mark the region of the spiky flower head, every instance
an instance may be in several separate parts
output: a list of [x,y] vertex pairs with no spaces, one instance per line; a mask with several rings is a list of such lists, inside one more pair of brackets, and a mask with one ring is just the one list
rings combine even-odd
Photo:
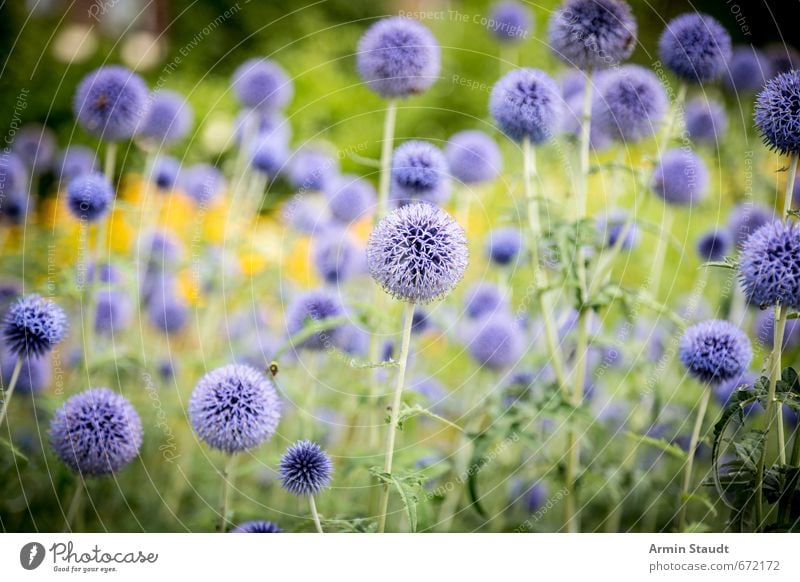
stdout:
[[259,58],[253,58],[246,61],[235,70],[232,80],[233,91],[245,107],[266,111],[272,111],[284,107],[292,98],[294,91],[291,79],[279,65],[271,60]]
[[140,77],[128,69],[118,66],[106,66],[98,69],[86,76],[78,86],[73,105],[75,116],[85,131],[96,137],[110,141],[118,141],[130,138],[135,132],[146,109],[148,92],[146,85]]
[[702,159],[693,152],[684,148],[674,148],[663,153],[660,161],[653,173],[651,180],[651,189],[667,203],[678,205],[692,205],[701,201],[705,196],[709,181],[708,171]]
[[597,100],[598,124],[609,134],[619,141],[633,142],[650,137],[658,131],[666,113],[668,105],[668,100],[663,84],[653,72],[638,65],[625,65],[603,76],[598,83]]
[[189,308],[183,300],[175,295],[171,292],[162,289],[160,293],[157,291],[150,298],[147,311],[147,315],[152,325],[160,331],[168,335],[176,334],[182,331],[185,327],[189,318]]
[[51,351],[65,336],[67,329],[67,317],[63,309],[51,301],[35,294],[17,299],[9,308],[3,320],[3,336],[7,349],[16,356],[29,357],[41,356]]
[[67,187],[67,199],[68,207],[73,216],[80,220],[85,220],[89,222],[95,222],[107,214],[114,197],[114,190],[112,184],[103,173],[90,173],[81,175],[73,179]]
[[518,256],[522,248],[522,236],[518,228],[510,227],[500,227],[488,233],[486,239],[486,245],[487,253],[491,261],[500,266],[507,266]]
[[795,309],[800,309],[800,227],[792,222],[773,221],[760,227],[747,239],[743,245],[739,261],[739,278],[746,297],[751,301],[762,308],[779,304]]
[[[302,331],[305,327],[316,324],[325,327],[323,323],[327,320],[341,317],[345,315],[345,310],[338,296],[325,289],[318,289],[299,294],[287,306],[285,317],[287,331],[290,336],[294,336]],[[299,349],[324,350],[333,346],[339,341],[342,325],[332,325],[315,333],[294,346]]]
[[518,322],[508,314],[500,313],[488,315],[478,322],[469,342],[468,349],[473,358],[482,366],[495,370],[508,368],[517,362],[521,356],[524,348],[524,337]]
[[391,197],[403,203],[407,203],[413,200],[419,200],[436,204],[445,202],[450,192],[450,175],[446,159],[441,150],[429,142],[420,140],[410,140],[397,147],[393,155],[391,172],[392,180]]
[[101,476],[119,471],[127,465],[138,455],[142,442],[142,424],[139,416],[129,401],[121,395],[107,388],[93,388],[70,397],[54,414],[49,429],[51,445],[58,457],[72,470],[84,476]]
[[515,0],[502,0],[492,6],[486,25],[488,29],[499,42],[506,43],[517,43],[526,40],[529,36],[534,23],[534,17],[532,11],[522,3]]
[[704,143],[715,145],[721,140],[727,129],[728,123],[727,114],[723,105],[716,100],[697,98],[687,102],[684,113],[684,118],[686,129],[691,140],[698,143]]
[[468,253],[464,231],[449,214],[437,207],[422,202],[399,208],[381,220],[371,234],[367,246],[367,262],[370,274],[389,294],[404,301],[419,303],[428,303],[446,295],[462,278],[467,265]]
[[249,365],[231,364],[213,370],[202,377],[198,382],[189,401],[189,411],[190,421],[196,434],[210,446],[228,453],[234,453],[254,448],[269,440],[276,431],[281,416],[281,403],[272,382],[262,373]]
[[324,192],[326,197],[331,215],[335,220],[343,224],[349,224],[367,216],[376,205],[377,196],[374,186],[368,181],[352,174],[345,174],[333,178],[327,182]]
[[474,184],[491,181],[499,175],[502,170],[503,164],[502,154],[496,142],[487,134],[478,130],[465,130],[452,135],[445,147],[444,152],[450,172],[455,179],[465,184]]
[[800,154],[800,71],[794,70],[779,75],[768,81],[761,92],[757,96],[754,113],[755,122],[765,144],[774,150],[783,154]]
[[679,15],[668,23],[659,40],[659,55],[665,66],[681,79],[692,82],[703,83],[719,79],[726,70],[732,51],[731,37],[723,26],[714,18],[706,14],[692,12]]
[[752,351],[749,339],[745,333],[732,323],[722,320],[707,320],[687,328],[680,341],[679,354],[681,361],[691,375],[705,383],[716,384],[739,376],[749,365],[752,358]]
[[152,93],[149,98],[146,110],[137,131],[137,135],[157,145],[168,145],[179,141],[184,138],[191,129],[194,115],[191,107],[182,95],[176,92],[168,90],[159,90]]
[[699,256],[702,261],[721,261],[729,254],[733,245],[733,238],[727,230],[713,229],[706,232],[698,239],[696,248]]
[[562,113],[562,101],[558,86],[552,78],[542,71],[528,68],[522,68],[511,71],[497,81],[492,90],[489,103],[490,113],[501,130],[511,139],[520,142],[527,137],[534,144],[542,143],[552,138],[560,126]]
[[425,26],[413,20],[401,17],[393,17],[380,20],[371,26],[360,39],[357,48],[357,66],[360,76],[374,92],[385,98],[403,98],[422,93],[428,89],[437,79],[440,69],[440,48],[435,38]]
[[228,533],[281,533],[284,531],[277,525],[271,521],[257,520],[241,523],[234,528]]
[[626,2],[619,0],[566,0],[551,17],[548,30],[550,46],[559,58],[571,65],[584,70],[605,69],[612,67],[627,59],[632,53],[635,47],[637,38],[637,24],[630,7]]
[[318,444],[306,440],[302,440],[290,446],[280,460],[279,467],[279,475],[283,486],[289,493],[299,496],[309,496],[317,494],[329,486],[332,478],[333,465],[331,460]]

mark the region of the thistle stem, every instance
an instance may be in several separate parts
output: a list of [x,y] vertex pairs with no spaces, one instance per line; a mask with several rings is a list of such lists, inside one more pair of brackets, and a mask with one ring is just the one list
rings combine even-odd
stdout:
[[[3,402],[0,411],[0,427],[2,426],[8,411],[9,404],[20,375],[23,362],[23,358],[20,354],[17,359],[9,384],[8,388],[2,390]],[[2,388],[2,380],[0,377],[0,388]]]
[[309,504],[313,520],[314,520],[315,526],[318,533],[324,533],[322,528],[315,501],[313,495],[309,495]]
[[68,532],[72,533],[73,531],[72,525],[79,511],[82,502],[83,494],[85,487],[85,482],[81,474],[79,474],[77,479],[76,488],[67,511],[65,522],[64,532]]
[[116,190],[115,176],[117,147],[117,142],[111,142],[107,144],[104,163],[104,173],[106,177]]
[[664,269],[664,262],[666,255],[667,243],[671,234],[672,227],[674,223],[675,213],[668,203],[664,203],[663,208],[662,228],[653,256],[653,269],[649,284],[652,296],[656,299],[660,298],[661,273]]
[[380,165],[380,176],[378,196],[378,211],[375,218],[376,223],[386,215],[388,208],[388,201],[390,185],[391,164],[397,109],[397,101],[393,99],[388,102],[384,122],[382,143]]
[[[404,388],[406,370],[409,351],[414,309],[415,303],[407,303],[404,308],[401,347],[398,363],[398,369],[395,388],[392,399],[391,416],[387,437],[384,458],[384,472],[390,474],[392,470],[393,457],[403,388]],[[383,534],[385,527],[389,497],[389,488],[388,483],[384,483],[381,497],[378,532]]]
[[688,495],[692,480],[693,467],[696,449],[700,438],[700,434],[710,399],[712,388],[704,385],[703,391],[688,448],[686,465],[684,467],[683,483],[681,493],[681,505],[678,518],[678,533],[684,530],[685,523],[688,506]]
[[784,197],[783,214],[784,218],[787,218],[790,210],[792,210],[794,185],[795,185],[799,155],[796,153],[791,155],[788,171],[787,183]]
[[222,482],[222,488],[220,502],[220,519],[218,529],[221,533],[225,533],[228,518],[230,491],[233,486],[234,475],[233,471],[236,459],[236,454],[234,453],[228,456],[221,472]]

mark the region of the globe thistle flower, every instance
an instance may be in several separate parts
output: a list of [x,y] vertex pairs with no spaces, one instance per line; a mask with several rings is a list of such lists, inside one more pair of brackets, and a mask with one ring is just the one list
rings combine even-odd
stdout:
[[350,224],[368,215],[376,205],[377,197],[376,191],[370,182],[357,176],[349,174],[344,174],[333,178],[327,181],[324,193],[327,200],[331,215],[335,220],[342,224]]
[[[570,97],[565,101],[559,127],[559,132],[572,136],[577,139],[581,135],[582,121],[582,113],[584,97],[581,93]],[[614,137],[611,131],[612,127],[605,123],[601,123],[601,118],[599,111],[603,104],[600,99],[594,98],[591,107],[590,134],[589,146],[592,150],[601,151],[612,145]]]
[[[44,391],[49,385],[51,381],[51,366],[50,359],[46,356],[39,357],[24,357],[18,380],[14,390],[24,394],[38,394]],[[3,353],[0,362],[0,376],[5,387],[9,386],[19,357],[9,353]]]
[[99,336],[112,336],[119,332],[124,330],[129,326],[132,316],[132,305],[130,299],[124,292],[110,288],[99,289],[95,311],[94,329]]
[[739,278],[746,297],[751,301],[762,308],[779,304],[795,309],[800,309],[800,228],[796,224],[775,221],[761,227],[752,234],[743,245],[739,262]]
[[524,338],[517,321],[505,313],[495,315],[489,315],[476,324],[476,328],[472,334],[467,348],[472,357],[481,365],[494,370],[498,370],[510,367],[518,361],[524,349]]
[[752,352],[749,340],[744,332],[732,323],[722,320],[707,320],[687,328],[680,341],[679,354],[681,361],[691,375],[705,383],[715,384],[738,377],[749,366],[752,356]]
[[486,238],[486,248],[487,254],[492,262],[499,266],[504,267],[509,265],[519,254],[522,248],[522,236],[518,228],[512,227],[502,227],[490,231]]
[[146,109],[148,92],[146,85],[140,77],[128,69],[118,66],[106,66],[98,69],[86,76],[78,86],[73,104],[73,108],[76,119],[86,132],[93,136],[110,141],[120,141],[131,137],[135,132]]
[[270,439],[276,431],[281,416],[281,403],[272,382],[263,374],[254,368],[246,365],[230,364],[213,370],[202,377],[198,382],[189,401],[189,415],[191,424],[196,434],[210,446],[230,454],[254,448]]
[[67,148],[60,154],[54,163],[54,174],[58,181],[63,184],[67,184],[77,177],[81,175],[93,173],[97,171],[97,161],[95,152],[86,147],[78,145],[74,145]]
[[542,143],[550,139],[560,126],[562,113],[561,99],[557,84],[545,73],[537,69],[522,68],[509,72],[498,81],[492,89],[489,104],[490,113],[502,131],[513,140],[520,142],[526,137],[534,144]]
[[12,225],[17,226],[24,224],[32,206],[30,197],[25,190],[16,190],[9,192],[0,194],[0,218]]
[[229,533],[283,533],[283,530],[276,524],[270,521],[255,520],[242,523],[232,529]]
[[601,102],[597,105],[598,115],[598,124],[618,141],[633,142],[650,137],[658,130],[665,116],[668,106],[667,95],[661,82],[653,72],[637,65],[625,65],[614,72],[604,75],[598,85],[598,92],[595,98]]
[[325,282],[329,284],[334,284],[343,282],[350,278],[358,269],[361,256],[353,241],[346,232],[335,229],[322,232],[314,238],[312,256],[315,268]]
[[329,486],[332,478],[333,465],[328,455],[315,443],[306,440],[302,440],[290,446],[280,460],[279,465],[279,476],[285,490],[294,495],[301,496],[311,496],[317,494]]
[[713,229],[703,234],[698,240],[696,248],[698,255],[702,261],[721,261],[729,254],[733,244],[732,236],[724,230]]
[[[763,345],[771,349],[774,347],[774,310],[760,311],[756,319],[755,328],[755,333],[757,341]],[[785,324],[782,346],[782,351],[792,350],[800,346],[800,319],[788,319]]]
[[[345,316],[345,310],[338,297],[327,290],[319,289],[300,294],[289,303],[285,315],[287,332],[291,336],[298,334],[308,325],[323,322],[329,319]],[[317,332],[294,346],[299,349],[324,350],[338,343],[341,328],[340,324]]]
[[466,292],[464,303],[467,316],[473,319],[477,319],[490,314],[507,311],[509,307],[509,303],[508,299],[496,285],[484,282],[479,282],[471,286]]
[[3,196],[28,191],[28,174],[24,163],[16,154],[4,151],[0,152],[0,196]]
[[66,336],[67,326],[67,317],[63,309],[51,301],[47,300],[36,294],[32,294],[19,299],[10,306],[3,320],[2,333],[6,348],[14,355],[18,357],[39,357],[49,352]]
[[88,266],[86,272],[86,280],[95,280],[103,284],[120,285],[123,281],[123,276],[121,271],[112,264],[105,262],[99,264],[96,262],[91,262]]
[[184,138],[191,129],[194,115],[191,107],[182,95],[176,92],[167,90],[159,90],[151,94],[144,114],[137,131],[138,136],[156,144],[170,145],[177,142]]
[[632,249],[635,245],[639,236],[639,230],[634,222],[627,229],[624,240],[620,243],[619,240],[622,235],[627,223],[627,216],[625,212],[620,210],[613,210],[608,213],[599,217],[596,222],[596,227],[602,238],[602,244],[607,248],[612,248],[619,244],[621,249],[626,250]]
[[24,126],[18,131],[12,145],[12,151],[19,156],[33,174],[40,174],[51,168],[55,157],[57,146],[55,135],[50,129],[36,123],[31,123]]
[[371,26],[363,35],[359,41],[357,49],[357,66],[359,74],[370,89],[384,98],[403,98],[423,93],[431,86],[438,76],[440,69],[440,48],[435,38],[425,26],[413,20],[400,17],[393,17],[380,20]]
[[150,321],[153,326],[162,332],[169,335],[177,334],[184,329],[188,321],[189,315],[189,308],[182,300],[171,294],[164,293],[152,295],[147,314]]
[[487,23],[487,28],[497,40],[503,43],[514,43],[523,41],[528,38],[534,23],[533,14],[529,8],[521,3],[514,0],[504,0],[493,4]]
[[292,82],[284,70],[276,63],[270,60],[258,58],[253,58],[246,61],[235,70],[232,80],[233,91],[241,103],[247,108],[265,111],[271,111],[282,108],[288,104],[294,93]]
[[723,105],[717,101],[697,98],[688,102],[684,111],[684,120],[687,132],[691,140],[697,143],[707,143],[715,146],[727,130],[728,123],[727,114]]
[[169,381],[173,379],[177,376],[177,366],[175,362],[170,359],[162,359],[157,362],[156,370],[159,377],[164,381]]
[[139,252],[141,256],[146,257],[149,263],[161,265],[173,265],[181,261],[184,252],[181,242],[173,233],[163,230],[156,230],[145,234],[141,239]]
[[149,175],[150,181],[157,186],[160,191],[170,191],[177,185],[181,166],[179,161],[175,157],[164,155],[159,155],[153,162]]
[[234,142],[240,147],[245,139],[245,135],[249,130],[254,134],[250,138],[276,140],[284,144],[288,144],[292,136],[292,128],[285,115],[276,111],[246,110],[239,111],[234,122]]
[[745,241],[757,230],[762,226],[773,221],[775,217],[773,211],[762,204],[745,203],[734,207],[729,216],[728,223],[728,228],[734,237],[734,241],[737,247],[741,248]]
[[452,176],[463,184],[476,184],[490,181],[496,178],[502,170],[503,164],[502,155],[496,142],[484,132],[476,130],[468,130],[453,134],[444,149],[445,158]]
[[279,174],[286,165],[289,157],[289,152],[285,144],[277,140],[266,138],[259,138],[254,144],[250,155],[250,159],[253,169],[266,175],[273,178]]
[[304,190],[322,191],[329,180],[338,174],[338,161],[324,149],[319,147],[304,147],[295,152],[290,161],[287,174],[288,181],[295,189]]
[[701,83],[718,80],[727,69],[727,63],[733,53],[730,35],[718,21],[707,14],[695,13],[685,13],[675,18],[668,23],[659,40],[659,55],[665,66],[681,79],[687,81]]
[[202,206],[209,204],[221,196],[226,187],[225,179],[220,171],[215,167],[204,163],[200,163],[192,166],[182,171],[179,176],[179,184],[181,188],[197,205]]
[[94,222],[102,218],[110,211],[110,207],[115,195],[113,186],[106,176],[100,173],[93,173],[80,175],[72,180],[67,187],[67,202],[69,210],[77,219]]
[[412,204],[393,211],[378,224],[371,234],[367,246],[367,263],[370,274],[386,292],[401,300],[417,303],[428,303],[446,295],[462,278],[467,265],[468,255],[465,233],[452,217],[437,207],[427,204]]
[[326,229],[330,224],[330,214],[328,206],[325,200],[321,196],[314,194],[304,194],[300,196],[293,197],[283,208],[283,217],[291,226],[295,230],[302,233],[309,234]]
[[54,413],[49,432],[51,445],[56,454],[71,470],[84,476],[100,476],[120,471],[138,455],[142,442],[142,424],[138,414],[127,399],[107,388],[92,388],[71,397]]
[[665,151],[662,155],[659,164],[654,170],[650,184],[653,191],[667,203],[678,205],[692,205],[701,201],[705,196],[709,181],[708,171],[702,159],[691,151],[681,148],[677,148]]
[[424,310],[417,306],[414,310],[412,317],[411,333],[417,335],[422,334],[431,328],[431,323],[429,314]]
[[800,71],[791,71],[779,75],[767,82],[763,89],[758,95],[756,101],[754,115],[755,122],[765,144],[771,149],[783,154],[800,154],[800,108],[798,104],[800,100]]
[[637,38],[637,24],[629,5],[621,0],[567,0],[553,14],[549,24],[548,35],[551,48],[559,58],[571,65],[584,70],[607,69],[627,59],[632,53],[635,47]]
[[450,193],[450,175],[445,156],[439,149],[429,142],[418,140],[410,140],[397,147],[393,155],[391,172],[392,180],[391,197],[405,204],[415,199],[436,204],[444,202]]
[[738,94],[753,93],[761,89],[768,79],[772,78],[773,74],[772,66],[765,54],[761,50],[749,45],[734,47],[728,65],[728,73],[723,78],[723,82],[728,89]]

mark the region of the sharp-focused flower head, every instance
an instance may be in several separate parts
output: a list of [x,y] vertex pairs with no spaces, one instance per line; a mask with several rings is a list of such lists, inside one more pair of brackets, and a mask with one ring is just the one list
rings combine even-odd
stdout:
[[510,138],[520,142],[527,137],[534,144],[542,143],[550,139],[560,127],[562,112],[561,96],[557,85],[554,80],[545,73],[535,69],[523,68],[512,71],[504,76],[494,85],[490,97],[489,105],[490,113],[501,130]]
[[107,66],[98,69],[86,76],[78,86],[73,105],[75,116],[82,127],[91,135],[110,141],[117,141],[129,138],[134,134],[146,109],[148,92],[146,85],[138,75],[123,67],[117,66]]
[[133,313],[132,304],[130,299],[127,294],[122,291],[111,288],[103,288],[98,291],[94,326],[98,335],[105,336],[113,336],[121,331],[125,330],[130,324]]
[[352,174],[344,174],[333,178],[327,182],[324,192],[327,200],[331,215],[335,220],[343,224],[349,224],[369,215],[376,205],[377,195],[373,185],[368,181]]
[[512,263],[519,254],[522,248],[522,236],[518,228],[510,227],[501,227],[489,232],[486,238],[486,247],[487,253],[491,261],[500,266],[506,266]]
[[[287,307],[285,317],[287,331],[290,337],[296,335],[306,327],[314,324],[321,325],[326,320],[345,316],[345,309],[336,295],[324,289],[319,289],[300,294],[293,299]],[[339,323],[321,330],[295,345],[299,349],[323,350],[332,347],[338,342],[342,327]]]
[[[759,311],[755,325],[755,335],[758,342],[770,349],[774,347],[774,310],[768,310]],[[785,324],[784,335],[782,343],[782,351],[792,350],[800,346],[800,319],[788,319]]]
[[181,167],[180,163],[175,157],[164,155],[160,155],[154,160],[150,170],[149,179],[155,184],[160,191],[170,191],[177,185]]
[[765,54],[761,50],[749,45],[742,45],[734,48],[728,64],[728,74],[724,75],[723,82],[728,89],[736,93],[753,93],[761,89],[768,79],[772,78],[773,74],[772,66]]
[[800,71],[793,70],[779,75],[767,82],[762,91],[757,96],[754,115],[756,125],[764,141],[770,148],[783,154],[795,154],[800,153]]
[[450,193],[450,175],[446,159],[442,151],[429,142],[420,140],[410,140],[397,147],[393,155],[391,172],[392,180],[391,197],[403,203],[407,203],[413,200],[419,200],[436,204],[444,202]]
[[226,182],[224,177],[220,171],[215,167],[204,163],[200,163],[192,166],[182,171],[179,176],[179,181],[181,189],[198,205],[202,206],[210,203],[216,199],[222,194],[226,187]]
[[749,366],[752,356],[752,349],[746,334],[732,323],[722,320],[707,320],[687,328],[680,341],[679,352],[681,361],[691,375],[705,383],[715,384],[738,377]]
[[548,30],[550,46],[559,58],[575,67],[586,70],[610,68],[627,59],[632,53],[635,47],[637,38],[637,24],[629,5],[622,0],[566,0],[551,17]]
[[800,226],[790,222],[773,221],[760,227],[743,244],[739,261],[739,275],[741,284],[746,296],[750,301],[763,308],[779,304],[795,309],[800,309]]
[[0,196],[18,193],[18,192],[28,192],[28,173],[24,163],[17,155],[11,152],[3,151],[0,154]]
[[54,303],[35,294],[31,294],[16,300],[9,308],[3,320],[2,333],[7,349],[16,356],[27,357],[34,357],[41,356],[51,351],[65,336],[67,329],[67,317],[63,309]]
[[452,217],[437,207],[419,202],[397,209],[381,220],[370,236],[367,248],[367,261],[370,274],[388,293],[401,300],[417,303],[431,302],[447,294],[461,279],[467,266],[468,254],[465,233]]
[[692,205],[701,201],[705,196],[709,181],[708,171],[702,159],[691,151],[681,148],[676,148],[664,152],[658,165],[654,170],[651,180],[651,189],[667,203],[678,205]]
[[252,147],[251,156],[251,165],[255,170],[264,174],[268,177],[273,178],[279,174],[285,167],[290,156],[289,151],[285,144],[281,141],[269,138],[258,138]]
[[304,440],[291,445],[280,459],[279,468],[279,474],[284,488],[293,495],[304,496],[316,495],[329,486],[332,478],[333,465],[328,455],[322,450],[318,444]]
[[52,130],[37,123],[31,123],[20,128],[13,141],[12,149],[28,167],[33,174],[39,174],[50,169],[54,161],[57,147],[56,138]]
[[77,219],[95,222],[107,214],[114,198],[114,191],[111,183],[102,173],[91,173],[81,175],[73,179],[67,187],[67,201],[70,211]]
[[60,183],[65,184],[70,182],[74,178],[81,175],[95,172],[97,169],[96,153],[85,146],[75,145],[69,147],[60,154],[54,164],[54,174],[56,178]]
[[444,150],[447,163],[451,173],[454,178],[464,184],[473,184],[491,181],[501,173],[503,164],[502,155],[496,142],[484,132],[476,130],[466,130],[452,135]]
[[167,90],[160,90],[151,94],[145,113],[136,133],[140,136],[158,145],[168,145],[183,139],[190,130],[192,126],[194,114],[190,106],[182,95],[176,92]]
[[213,370],[202,377],[198,382],[189,401],[189,411],[190,421],[196,434],[210,446],[228,453],[234,453],[254,448],[269,440],[276,431],[281,416],[281,403],[272,382],[263,374],[251,366],[231,364]]
[[[44,391],[50,383],[51,379],[51,365],[50,358],[46,356],[40,357],[28,357],[24,358],[16,386],[17,392],[25,394],[38,394]],[[3,351],[0,363],[0,375],[2,378],[3,386],[8,387],[17,363],[17,356]]]
[[289,163],[287,177],[290,184],[298,190],[305,190],[322,191],[330,179],[338,174],[339,164],[335,157],[324,148],[310,146],[301,148],[294,153]]
[[638,65],[625,65],[603,76],[598,83],[598,92],[594,99],[599,101],[597,106],[598,122],[608,133],[618,140],[625,142],[634,142],[651,136],[658,131],[666,113],[668,104],[667,96],[663,84],[653,72]]
[[525,41],[529,36],[534,23],[534,17],[532,11],[522,3],[515,0],[504,0],[493,4],[486,25],[488,29],[498,41],[505,43],[515,43]]
[[729,232],[725,230],[713,229],[703,234],[698,240],[696,248],[699,258],[703,261],[722,261],[730,252],[733,245],[733,239]]
[[634,221],[626,231],[624,241],[618,242],[623,233],[627,220],[627,214],[621,210],[612,210],[606,214],[599,217],[596,222],[596,226],[602,238],[601,239],[603,246],[609,248],[613,247],[619,243],[622,250],[631,250],[635,245],[639,236],[639,229]]
[[685,107],[684,118],[686,129],[691,140],[698,143],[707,143],[715,146],[725,134],[728,124],[727,114],[723,105],[717,101],[698,98],[690,101]]
[[255,520],[242,523],[233,528],[229,533],[281,533],[284,531],[277,525],[271,521]]
[[235,70],[232,80],[233,90],[240,101],[245,107],[267,111],[279,109],[287,105],[291,99],[294,91],[291,79],[277,63],[266,59],[253,58],[246,61]]
[[471,336],[468,347],[469,352],[478,363],[491,369],[504,369],[513,365],[520,359],[524,346],[524,337],[517,321],[507,314],[490,314],[475,324],[476,328]]
[[728,227],[734,238],[734,241],[737,247],[741,247],[750,236],[753,233],[762,226],[774,220],[775,216],[772,210],[761,204],[744,203],[735,207],[731,212],[728,219]]
[[357,49],[357,65],[360,76],[374,92],[385,98],[406,97],[422,93],[428,89],[437,78],[440,70],[440,48],[435,38],[425,26],[413,20],[400,17],[393,17],[378,21],[367,30],[359,41]]
[[681,79],[692,82],[703,83],[719,79],[726,70],[732,51],[731,37],[719,21],[708,15],[694,12],[680,15],[668,23],[659,40],[659,55],[665,66]]
[[352,239],[346,232],[333,228],[322,232],[315,236],[313,242],[313,262],[317,271],[326,283],[333,284],[344,282],[357,272],[361,265],[363,268],[362,255]]
[[71,470],[84,476],[100,476],[120,471],[137,456],[142,443],[142,424],[138,414],[127,399],[107,388],[92,388],[71,397],[54,413],[49,432],[51,445],[56,454]]
[[509,307],[509,301],[500,288],[491,283],[479,282],[471,286],[466,292],[464,302],[465,309],[468,316],[473,319],[477,319],[487,315],[507,312]]

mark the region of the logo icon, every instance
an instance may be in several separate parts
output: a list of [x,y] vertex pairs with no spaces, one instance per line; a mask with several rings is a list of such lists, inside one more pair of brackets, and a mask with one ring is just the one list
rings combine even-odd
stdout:
[[40,566],[45,557],[45,549],[43,545],[37,542],[29,542],[23,546],[20,552],[20,562],[23,568],[27,570],[33,570]]

